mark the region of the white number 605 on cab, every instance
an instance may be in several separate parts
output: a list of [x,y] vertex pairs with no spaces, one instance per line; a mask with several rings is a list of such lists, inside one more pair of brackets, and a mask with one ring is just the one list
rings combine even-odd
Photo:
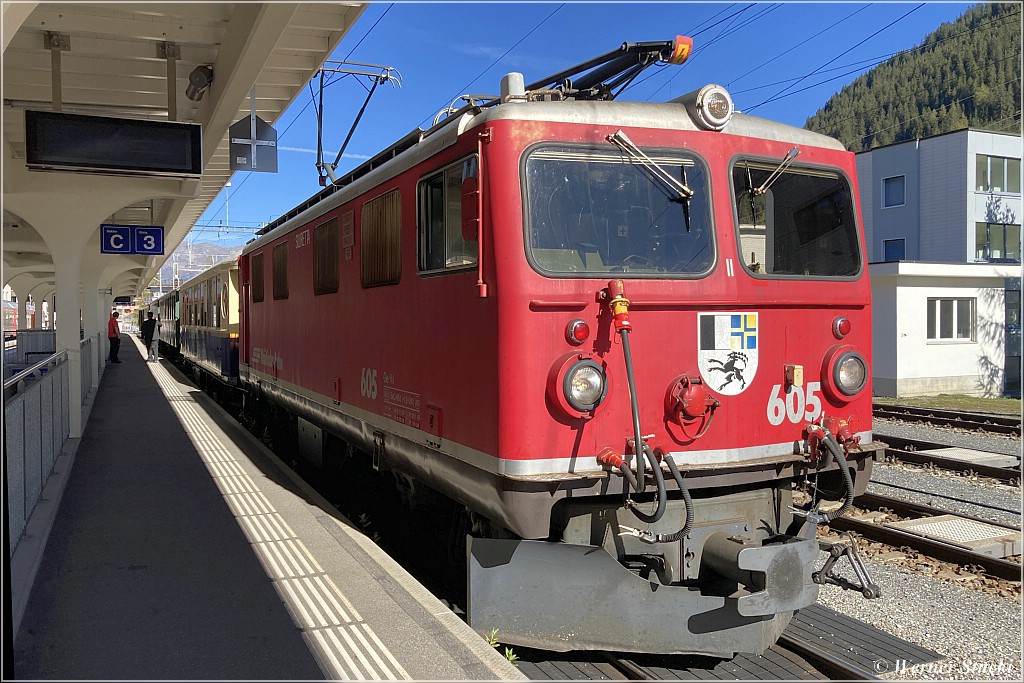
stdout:
[[790,386],[783,398],[781,384],[774,384],[767,405],[767,417],[770,424],[774,426],[780,426],[787,418],[791,423],[798,424],[805,421],[810,422],[818,418],[822,411],[822,405],[818,393],[821,388],[820,382],[808,382],[805,387]]

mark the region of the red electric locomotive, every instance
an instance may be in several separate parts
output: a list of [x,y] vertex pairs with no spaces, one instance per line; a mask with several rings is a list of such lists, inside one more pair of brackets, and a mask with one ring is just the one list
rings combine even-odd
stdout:
[[[644,68],[655,62],[681,63],[691,49],[687,38],[671,42],[632,44],[527,86],[519,73],[503,78],[500,97],[472,99],[428,130],[417,130],[269,226],[240,256],[242,303],[240,379],[250,393],[297,417],[300,444],[310,459],[323,459],[324,431],[358,448],[406,482],[420,482],[464,505],[473,522],[468,547],[468,618],[479,631],[498,628],[503,642],[551,648],[724,655],[762,651],[774,642],[796,610],[815,603],[820,583],[852,584],[814,566],[822,560],[814,529],[843,513],[867,483],[878,444],[871,439],[871,313],[853,156],[834,139],[738,113],[724,88],[711,84],[668,103],[619,102],[613,97]],[[795,509],[792,491],[808,481],[812,502]],[[878,593],[849,551],[867,597]]]

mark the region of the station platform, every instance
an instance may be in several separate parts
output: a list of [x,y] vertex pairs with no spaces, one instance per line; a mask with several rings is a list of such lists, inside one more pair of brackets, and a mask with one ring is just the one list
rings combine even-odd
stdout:
[[24,542],[40,543],[36,567],[12,566],[12,582],[34,580],[14,642],[14,674],[17,679],[394,680],[524,680],[525,676],[323,499],[166,361],[147,363],[140,341],[123,334],[120,364],[108,364],[92,405],[90,417],[71,462],[63,462],[63,495],[36,508],[53,519],[47,533],[34,518]]

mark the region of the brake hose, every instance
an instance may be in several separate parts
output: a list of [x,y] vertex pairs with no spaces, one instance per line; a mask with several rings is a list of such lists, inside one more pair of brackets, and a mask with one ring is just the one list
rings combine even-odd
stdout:
[[[636,503],[627,499],[627,505],[638,518],[645,523],[652,524],[660,520],[666,510],[667,496],[666,486],[663,474],[659,465],[650,447],[645,444],[642,448],[643,457],[646,457],[650,461],[657,487],[657,505],[653,513],[649,514],[644,513],[636,507]],[[642,458],[638,457],[638,461]]]
[[[648,544],[676,542],[688,535],[692,528],[694,519],[692,500],[683,480],[682,476],[670,455],[665,454],[662,458],[667,464],[682,494],[684,502],[686,517],[683,527],[673,534],[656,534],[650,531],[635,529],[628,527],[620,526],[623,532],[634,536],[643,542]],[[644,521],[649,521],[634,508],[634,513]],[[660,466],[655,470],[660,475]],[[655,513],[659,519],[659,514]]]
[[818,514],[821,523],[829,523],[847,513],[853,505],[855,494],[854,485],[845,456],[841,447],[832,434],[827,430],[823,430],[822,440],[842,474],[846,491],[844,501],[841,507],[836,510]]
[[628,335],[631,328],[627,326],[619,330],[622,341],[625,360],[627,380],[630,397],[634,436],[634,444],[633,451],[636,456],[639,487],[636,492],[641,493],[645,492],[645,481],[644,458],[641,454],[643,443],[642,434],[640,425],[638,401],[635,388],[635,380]]
[[652,469],[657,487],[657,505],[653,513],[647,514],[640,511],[627,499],[627,504],[638,518],[647,523],[651,524],[660,520],[666,509],[667,495],[664,477],[659,464],[650,447],[644,443],[640,426],[638,399],[635,386],[635,378],[628,335],[631,329],[628,313],[629,301],[624,295],[624,287],[621,280],[614,280],[609,282],[607,293],[609,297],[609,308],[612,313],[614,326],[621,336],[630,398],[634,437],[633,451],[635,455],[638,475],[636,489],[638,493],[644,493],[646,472],[644,466],[645,459],[649,461]]
[[691,497],[680,473],[671,455],[665,454],[662,459],[665,461],[681,492],[684,503],[686,516],[683,527],[675,533],[670,535],[661,534],[655,535],[655,542],[676,542],[688,535],[692,528],[693,524],[693,505]]

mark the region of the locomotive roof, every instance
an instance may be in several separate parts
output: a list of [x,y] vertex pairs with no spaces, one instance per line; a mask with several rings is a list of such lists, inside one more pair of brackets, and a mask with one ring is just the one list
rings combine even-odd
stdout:
[[[590,100],[570,101],[514,102],[484,108],[468,105],[429,130],[417,129],[340,179],[339,184],[329,186],[284,214],[265,228],[262,234],[245,246],[242,254],[249,253],[295,228],[311,221],[385,180],[398,174],[456,142],[461,133],[490,121],[511,120],[590,124],[611,127],[703,131],[693,120],[681,102],[656,103]],[[845,147],[836,139],[800,128],[737,112],[721,132],[708,132],[709,135],[737,135],[844,151]]]

